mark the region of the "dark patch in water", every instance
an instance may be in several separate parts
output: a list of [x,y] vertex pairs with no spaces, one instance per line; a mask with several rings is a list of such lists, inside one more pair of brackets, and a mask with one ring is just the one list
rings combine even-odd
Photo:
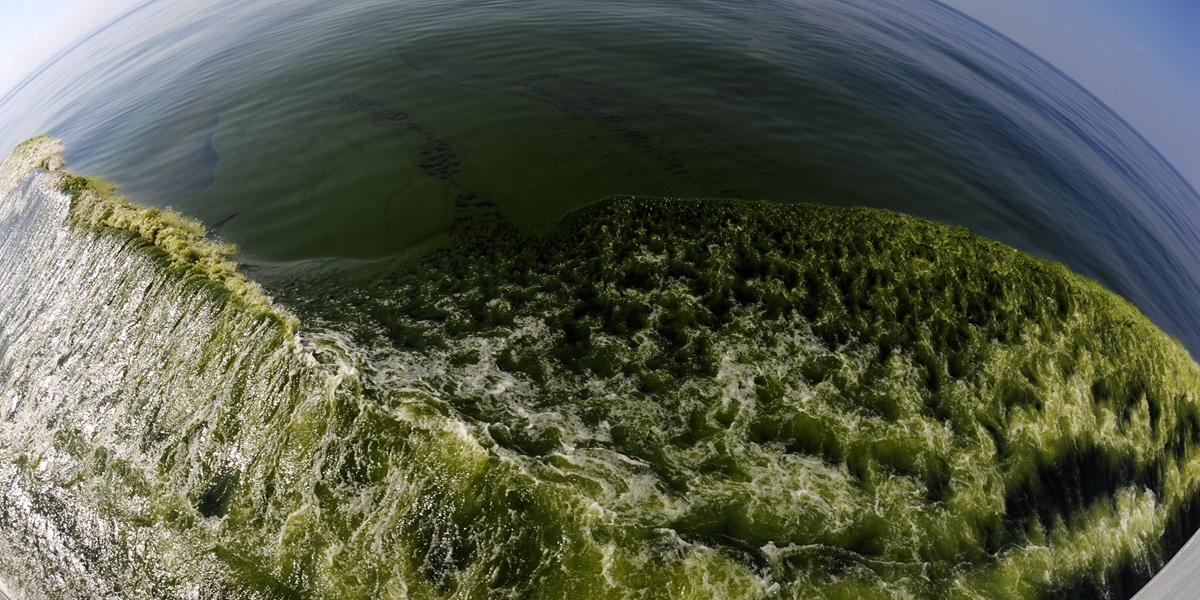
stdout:
[[222,473],[209,485],[196,501],[195,505],[198,512],[205,517],[222,517],[227,513],[228,506],[237,490],[241,478],[235,473]]
[[215,223],[207,228],[209,233],[213,233],[217,232],[220,228],[241,214],[242,210],[229,215]]
[[466,188],[457,177],[462,160],[445,140],[441,139],[409,114],[386,105],[354,94],[347,94],[322,106],[318,110],[333,108],[370,116],[378,126],[402,131],[409,135],[416,135],[420,141],[418,165],[427,175],[448,183],[456,190],[455,208],[459,211],[459,221],[485,221],[498,217],[498,209],[492,201]]

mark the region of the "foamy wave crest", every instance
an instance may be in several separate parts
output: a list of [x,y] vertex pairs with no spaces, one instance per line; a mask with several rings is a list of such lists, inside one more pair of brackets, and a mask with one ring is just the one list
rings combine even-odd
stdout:
[[203,227],[180,214],[130,205],[103,182],[63,172],[57,141],[35,137],[0,164],[0,475],[0,570],[7,587],[27,598],[92,597],[153,598],[563,598],[1054,597],[1072,590],[1116,594],[1148,577],[1189,535],[1199,511],[1200,366],[1127,303],[1081,277],[960,230],[885,212],[736,202],[616,198],[585,208],[545,231],[527,231],[502,223],[461,230],[450,244],[382,277],[316,273],[262,286],[239,272],[232,248],[207,238]]

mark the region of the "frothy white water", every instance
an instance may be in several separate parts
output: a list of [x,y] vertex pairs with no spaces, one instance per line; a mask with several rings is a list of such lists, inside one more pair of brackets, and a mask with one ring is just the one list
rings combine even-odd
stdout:
[[[1002,591],[1034,599],[1090,582],[1103,587],[1121,568],[1151,572],[1162,558],[1159,540],[1193,500],[1200,478],[1196,364],[1124,302],[1061,269],[955,231],[893,215],[737,204],[699,206],[678,201],[620,199],[576,217],[600,250],[531,266],[525,250],[434,255],[435,267],[373,297],[398,320],[366,325],[434,335],[424,348],[365,342],[314,316],[306,332],[258,291],[222,269],[179,258],[205,255],[175,244],[199,226],[174,218],[174,234],[152,221],[158,213],[118,203],[124,217],[86,221],[64,174],[38,169],[57,149],[45,138],[13,154],[0,182],[0,359],[0,575],[24,598],[570,597],[597,598],[981,597]],[[710,208],[747,221],[735,227],[698,229],[700,250],[643,228],[653,217],[696,223]],[[966,286],[943,298],[899,297],[945,274],[966,267],[998,290],[990,306]],[[799,210],[828,227],[887,227],[890,236],[833,247],[786,237],[807,234]],[[764,214],[781,228],[765,251],[748,247]],[[984,269],[956,262],[960,253],[991,263]],[[803,262],[846,259],[833,270]],[[735,236],[721,244],[703,244],[703,235]]]
[[[645,470],[637,461],[609,452],[579,453],[548,465],[497,446],[486,427],[471,422],[414,383],[397,378],[384,357],[357,349],[334,330],[295,335],[289,319],[265,310],[167,253],[135,230],[81,227],[70,218],[75,197],[62,191],[63,174],[12,169],[0,227],[0,479],[7,489],[0,503],[0,574],[24,598],[100,597],[117,598],[466,597],[528,593],[548,597],[597,592],[625,596],[661,570],[645,543],[621,538],[630,525],[577,489],[589,480],[633,491],[619,494],[637,504],[639,486],[624,475]],[[709,548],[683,544],[665,572],[677,592],[759,594],[765,582]],[[581,480],[572,465],[586,466]]]
[[144,241],[129,233],[73,230],[65,225],[72,198],[58,190],[60,174],[36,170],[19,179],[0,206],[0,320],[0,377],[3,381],[0,475],[8,486],[3,502],[3,568],[28,597],[95,597],[214,596],[229,569],[203,548],[218,524],[164,532],[164,518],[194,518],[193,497],[210,485],[214,473],[240,473],[252,457],[255,434],[230,443],[240,429],[258,430],[271,420],[262,412],[274,403],[247,402],[251,399],[287,400],[297,389],[295,360],[285,333],[271,320],[243,313],[209,285],[168,269]]

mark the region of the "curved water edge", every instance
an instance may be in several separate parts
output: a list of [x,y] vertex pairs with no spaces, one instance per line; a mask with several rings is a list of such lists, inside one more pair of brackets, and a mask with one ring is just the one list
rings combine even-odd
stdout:
[[1200,370],[1184,350],[1126,302],[1066,269],[956,229],[880,210],[617,197],[575,211],[560,223],[537,231],[502,223],[460,229],[451,242],[383,278],[338,271],[254,283],[236,270],[231,248],[206,240],[203,228],[184,217],[127,204],[101,183],[61,172],[56,141],[39,137],[13,151],[0,169],[0,472],[8,486],[0,505],[0,574],[27,598],[109,595],[134,598],[457,597],[1054,597],[1069,592],[1130,595],[1192,534],[1200,509],[1200,408],[1196,401]]
[[[26,597],[82,597],[103,593],[122,595],[121,586],[146,595],[188,597],[177,585],[169,594],[143,580],[125,581],[112,574],[133,568],[174,570],[172,578],[216,569],[203,561],[207,550],[173,544],[169,538],[146,546],[147,524],[161,521],[161,513],[181,498],[168,493],[153,508],[145,503],[150,490],[162,485],[144,452],[187,432],[162,430],[189,423],[194,432],[215,419],[228,424],[229,402],[251,395],[278,401],[300,349],[285,312],[266,312],[263,299],[244,292],[254,286],[237,286],[238,277],[205,268],[218,253],[204,251],[207,242],[197,239],[190,249],[178,242],[187,235],[163,231],[173,226],[195,233],[195,224],[171,215],[153,227],[150,211],[125,213],[142,217],[125,223],[109,220],[90,230],[82,217],[97,215],[87,207],[122,204],[94,181],[87,187],[68,174],[38,170],[22,173],[20,167],[56,164],[57,141],[41,137],[21,146],[5,163],[3,187],[9,191],[0,210],[0,261],[6,302],[0,310],[0,353],[3,359],[5,417],[3,462],[10,488],[4,499],[6,578]],[[135,542],[141,548],[132,556],[119,548]],[[207,455],[192,467],[223,459]],[[103,508],[112,501],[122,508]]]

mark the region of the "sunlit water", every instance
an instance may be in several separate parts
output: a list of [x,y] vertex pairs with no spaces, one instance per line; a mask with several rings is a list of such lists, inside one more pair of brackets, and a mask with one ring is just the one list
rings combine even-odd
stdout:
[[[66,224],[70,201],[52,173],[7,173],[0,213],[0,380],[3,384],[3,578],[32,597],[361,597],[754,597],[1116,594],[1129,595],[1195,530],[1194,367],[1184,350],[1146,328],[1131,340],[1109,332],[1125,305],[1022,272],[954,265],[961,240],[922,255],[906,243],[962,234],[896,221],[890,243],[861,245],[852,226],[827,245],[813,222],[841,232],[853,213],[770,212],[755,204],[706,203],[699,218],[653,200],[609,201],[548,229],[564,215],[615,194],[880,207],[957,226],[1066,265],[1134,303],[1153,323],[1194,352],[1200,347],[1197,194],[1140,136],[1074,82],[1004,38],[940,4],[875,2],[401,2],[260,2],[148,3],[67,49],[0,102],[0,144],[6,149],[39,132],[62,138],[69,170],[111,178],[137,203],[177,208],[239,246],[243,272],[276,299],[265,317],[131,235]],[[769,223],[791,223],[811,256]]]

